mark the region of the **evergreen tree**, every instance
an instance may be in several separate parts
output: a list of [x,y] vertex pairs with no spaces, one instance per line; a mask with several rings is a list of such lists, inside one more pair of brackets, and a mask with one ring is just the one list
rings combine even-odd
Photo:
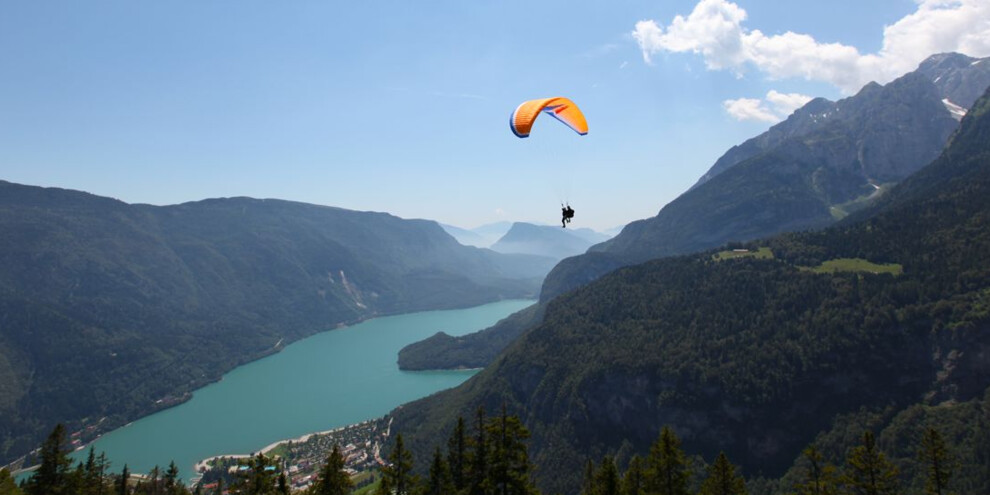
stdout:
[[460,491],[467,487],[466,478],[467,480],[467,464],[466,460],[467,448],[465,425],[464,418],[459,416],[457,423],[448,442],[448,452],[447,463],[449,467],[452,480],[455,490]]
[[117,489],[117,495],[128,495],[129,493],[128,482],[129,484],[130,473],[127,465],[125,464],[122,471],[118,484]]
[[413,492],[416,485],[416,480],[412,474],[413,461],[411,452],[405,448],[401,434],[397,434],[395,447],[388,458],[389,465],[382,468],[383,480],[388,480],[388,486],[394,491],[394,495],[408,495]]
[[385,475],[385,470],[384,467],[381,471],[382,475],[375,495],[392,495],[394,494],[391,482],[389,477]]
[[630,459],[629,465],[622,479],[622,495],[645,495],[645,475],[643,461],[639,456],[635,455]]
[[449,495],[455,492],[455,489],[449,468],[443,457],[439,445],[435,450],[429,473],[429,478],[426,489],[425,495]]
[[164,479],[164,486],[165,492],[169,495],[175,495],[180,493],[181,484],[178,478],[178,470],[173,460],[171,461],[168,469],[166,472]]
[[489,493],[487,484],[489,471],[488,448],[484,408],[479,406],[476,413],[475,429],[475,434],[470,445],[470,460],[467,483],[469,490],[469,495],[486,495]]
[[735,474],[735,467],[729,461],[724,452],[720,452],[712,465],[708,467],[707,477],[702,484],[699,495],[746,495],[744,478]]
[[10,471],[6,468],[2,468],[0,471],[0,495],[19,495],[22,493],[15,483]]
[[586,461],[583,472],[581,489],[580,494],[583,495],[594,495],[594,476],[595,470],[593,462],[590,459]]
[[936,429],[929,427],[923,433],[919,457],[926,467],[927,472],[926,487],[926,494],[941,495],[946,492],[947,485],[952,475],[953,460],[941,435]]
[[284,472],[280,472],[278,479],[278,489],[277,493],[280,495],[289,495],[291,492],[289,485],[288,480]]
[[40,451],[40,466],[31,478],[26,486],[26,492],[30,495],[56,495],[69,494],[71,489],[70,477],[71,461],[68,456],[71,451],[67,446],[66,432],[63,424],[58,424],[42,445]]
[[594,477],[594,482],[592,492],[595,495],[620,495],[620,483],[619,474],[613,458],[605,456],[601,464]]
[[107,487],[107,472],[110,468],[111,464],[106,456],[105,452],[102,452],[96,459],[96,466],[97,476],[99,480],[99,483],[97,487],[96,495],[104,495],[110,493],[113,487]]
[[93,447],[91,447],[88,452],[84,470],[83,481],[84,493],[89,494],[96,494],[98,491],[98,485],[103,482],[98,473],[95,453]]
[[332,450],[319,474],[318,480],[312,493],[315,495],[347,495],[354,486],[348,474],[344,471],[345,465],[345,461],[338,445],[334,445]]
[[147,493],[150,495],[163,495],[161,487],[161,483],[159,478],[160,474],[160,468],[156,464],[149,473],[149,479],[147,489]]
[[875,438],[872,432],[866,431],[863,435],[863,444],[854,448],[847,457],[847,470],[842,479],[852,494],[857,495],[892,495],[897,493],[898,489],[897,482],[898,470],[875,445]]
[[814,446],[810,446],[803,451],[803,455],[808,464],[803,482],[796,484],[795,489],[797,495],[833,495],[837,494],[836,468],[830,464],[826,463],[823,456]]
[[648,493],[654,493],[658,495],[687,495],[691,472],[687,458],[681,448],[681,442],[670,427],[664,426],[658,439],[651,447],[646,463],[646,488]]
[[532,467],[528,457],[528,450],[524,441],[529,438],[529,433],[517,416],[509,416],[503,404],[500,416],[492,420],[487,427],[490,446],[489,450],[490,456],[488,479],[486,485],[495,495],[518,495],[534,493],[535,488],[530,479],[530,474]]

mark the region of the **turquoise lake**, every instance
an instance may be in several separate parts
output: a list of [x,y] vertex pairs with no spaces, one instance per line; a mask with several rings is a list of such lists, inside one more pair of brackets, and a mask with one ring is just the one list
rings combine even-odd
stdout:
[[[105,452],[112,463],[112,471],[119,472],[126,461],[131,472],[147,473],[155,464],[166,468],[171,460],[178,466],[185,482],[192,478],[194,462],[213,455],[251,453],[277,441],[381,417],[399,405],[457,385],[475,374],[475,370],[455,371],[407,372],[397,369],[397,353],[404,346],[442,331],[456,336],[474,332],[532,304],[531,300],[511,300],[466,309],[423,312],[377,318],[348,327],[320,333],[287,346],[282,352],[239,367],[226,374],[221,381],[197,390],[190,401],[139,420],[105,435],[92,444],[96,452]],[[89,448],[76,453],[76,457],[83,457]]]

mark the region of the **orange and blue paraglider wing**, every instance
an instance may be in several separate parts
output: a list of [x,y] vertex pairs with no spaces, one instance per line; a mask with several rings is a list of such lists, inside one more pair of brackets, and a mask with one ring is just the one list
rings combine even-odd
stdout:
[[541,113],[548,114],[566,125],[579,134],[584,136],[588,131],[588,125],[584,115],[575,103],[569,99],[561,97],[553,97],[526,101],[519,105],[510,117],[510,128],[517,137],[524,138],[528,137],[536,119]]

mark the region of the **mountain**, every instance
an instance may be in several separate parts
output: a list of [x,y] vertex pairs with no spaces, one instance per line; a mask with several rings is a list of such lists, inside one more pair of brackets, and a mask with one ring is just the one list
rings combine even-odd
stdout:
[[528,223],[516,222],[498,241],[490,246],[493,251],[509,254],[528,254],[549,257],[557,261],[564,258],[584,253],[592,245],[607,239],[607,237],[585,228],[579,231],[573,231],[556,226],[540,226]]
[[440,224],[444,229],[459,242],[464,245],[484,248],[488,248],[506,233],[510,228],[513,222],[503,221],[482,225],[472,229],[466,229],[450,225]]
[[568,232],[593,244],[597,244],[606,241],[619,232],[611,233],[598,232],[589,228],[576,228],[574,229],[567,229]]
[[472,246],[482,248],[487,248],[492,244],[487,238],[470,230],[446,224],[440,224],[443,229],[450,235],[456,239],[461,244],[467,246]]
[[931,56],[914,71],[884,86],[871,82],[856,95],[837,102],[816,98],[766,132],[727,151],[692,188],[667,205],[655,217],[630,223],[614,238],[591,248],[588,254],[562,261],[547,277],[540,300],[547,301],[619,267],[656,258],[710,249],[730,241],[745,241],[779,233],[824,227],[873,201],[886,190],[938,156],[961,114],[990,84],[990,63],[985,59],[974,59],[957,53]]
[[[419,370],[481,368],[490,363],[492,359],[525,330],[539,321],[543,313],[543,307],[539,306],[508,318],[489,329],[459,337],[451,337],[442,331],[425,340],[408,345],[400,351],[398,358],[399,368],[405,370]],[[494,251],[509,253],[526,253],[546,256],[558,261],[561,257],[579,254],[595,243],[607,239],[607,235],[585,228],[573,230],[547,226],[540,226],[524,223],[515,223],[506,235],[491,247]]]
[[182,400],[192,390],[216,379],[236,365],[273,353],[290,342],[336,326],[383,314],[474,305],[504,298],[532,297],[552,263],[540,257],[504,254],[460,245],[433,221],[401,219],[384,213],[362,212],[285,201],[244,198],[214,199],[171,206],[134,205],[77,191],[19,185],[0,181],[0,348],[0,462],[32,450],[57,421],[75,430],[98,424],[103,431]]
[[[782,235],[728,250],[665,258],[617,270],[548,303],[542,321],[507,347],[486,369],[457,388],[402,406],[394,412],[394,427],[424,460],[438,440],[446,438],[458,415],[469,418],[478,406],[520,415],[531,432],[531,451],[538,486],[548,493],[576,493],[584,463],[610,453],[623,462],[633,454],[645,455],[662,425],[670,425],[682,439],[685,451],[711,459],[722,451],[749,476],[779,477],[791,471],[802,450],[812,441],[861,434],[861,425],[894,433],[921,414],[942,415],[953,423],[937,425],[953,433],[959,473],[984,485],[963,492],[984,494],[988,479],[980,479],[990,447],[990,418],[962,424],[951,418],[977,418],[985,412],[950,413],[979,407],[990,388],[990,234],[990,95],[989,91],[971,109],[940,158],[898,186],[859,219],[821,231]],[[924,482],[924,470],[903,470],[903,482],[913,487]],[[899,452],[910,451],[911,438],[886,438]]]
[[398,367],[403,370],[415,371],[445,369],[471,369],[482,368],[490,364],[495,357],[525,331],[542,321],[546,305],[534,304],[528,308],[507,317],[491,327],[465,336],[453,337],[443,332],[439,332],[428,338],[405,347],[398,353]]

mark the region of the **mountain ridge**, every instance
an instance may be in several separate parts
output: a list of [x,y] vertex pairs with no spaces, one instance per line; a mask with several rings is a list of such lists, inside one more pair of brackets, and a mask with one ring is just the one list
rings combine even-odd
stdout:
[[610,269],[661,257],[712,248],[729,241],[744,241],[785,231],[821,228],[870,203],[876,191],[896,183],[936,158],[959,123],[941,99],[951,96],[963,105],[990,86],[990,63],[957,54],[940,54],[925,60],[916,70],[883,86],[870,82],[855,95],[835,103],[818,97],[769,130],[727,151],[692,188],[663,207],[656,217],[630,222],[617,237],[591,247],[588,252],[604,253],[587,265],[584,256],[563,260],[547,277],[540,297],[544,302],[603,274],[598,267]]

